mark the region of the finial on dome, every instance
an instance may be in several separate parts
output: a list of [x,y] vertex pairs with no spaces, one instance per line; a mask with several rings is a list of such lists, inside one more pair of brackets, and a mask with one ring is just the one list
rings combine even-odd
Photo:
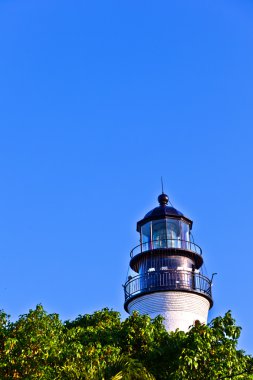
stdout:
[[162,194],[164,194],[163,185],[163,177],[161,175],[161,182],[162,190]]
[[160,194],[158,197],[158,201],[161,206],[163,205],[167,205],[169,201],[169,199],[168,195],[167,195],[164,193]]

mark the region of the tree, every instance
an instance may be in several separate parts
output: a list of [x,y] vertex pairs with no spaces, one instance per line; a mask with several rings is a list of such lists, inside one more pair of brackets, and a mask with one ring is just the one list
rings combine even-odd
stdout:
[[198,322],[186,333],[179,331],[169,333],[165,330],[161,316],[153,319],[147,316],[141,316],[135,313],[125,320],[121,322],[120,313],[106,309],[90,314],[79,316],[73,321],[62,322],[57,314],[47,314],[42,306],[38,305],[35,310],[30,310],[26,315],[21,315],[16,322],[11,322],[10,317],[3,312],[0,315],[0,378],[5,379],[82,380],[170,380],[249,379],[253,379],[253,358],[236,348],[241,329],[236,326],[230,312],[223,317],[216,318],[208,325],[203,325]]
[[240,337],[241,328],[236,326],[229,310],[222,319],[222,317],[215,318],[209,325],[203,325],[198,322],[195,325],[186,335],[178,361],[178,366],[172,378],[176,379],[199,380],[204,379],[208,380],[215,379],[232,379],[236,380],[243,379],[253,379],[253,361],[252,357],[247,355],[242,351],[237,349],[238,338]]

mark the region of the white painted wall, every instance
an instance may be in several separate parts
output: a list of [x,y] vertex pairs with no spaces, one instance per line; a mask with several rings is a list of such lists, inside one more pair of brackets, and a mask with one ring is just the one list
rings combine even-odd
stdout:
[[152,318],[160,314],[165,318],[164,322],[165,326],[168,331],[174,331],[178,328],[179,330],[186,331],[194,324],[194,321],[198,320],[202,323],[207,323],[208,312],[210,307],[210,303],[205,297],[200,294],[177,291],[169,291],[165,292],[158,292],[144,295],[135,299],[129,303],[128,308],[130,315],[133,311],[137,311],[141,314],[147,314]]

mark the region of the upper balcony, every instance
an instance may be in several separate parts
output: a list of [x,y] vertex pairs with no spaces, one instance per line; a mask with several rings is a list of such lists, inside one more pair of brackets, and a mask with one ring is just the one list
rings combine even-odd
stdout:
[[130,252],[130,257],[132,258],[137,255],[146,251],[154,250],[159,249],[159,250],[164,249],[168,249],[172,248],[186,250],[190,251],[199,255],[202,256],[202,249],[196,244],[190,241],[182,240],[178,238],[179,239],[158,239],[147,242],[140,244],[133,248]]
[[200,268],[203,263],[202,252],[201,248],[196,244],[190,241],[188,241],[177,238],[178,239],[158,239],[147,242],[140,244],[132,249],[130,253],[131,260],[130,265],[132,268],[141,260],[143,260],[144,256],[147,256],[153,254],[179,255],[191,258],[195,261],[196,269]]

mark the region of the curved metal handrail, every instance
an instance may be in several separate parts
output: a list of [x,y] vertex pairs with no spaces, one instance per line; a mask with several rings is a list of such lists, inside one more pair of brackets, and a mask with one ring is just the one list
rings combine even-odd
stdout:
[[190,271],[182,270],[159,270],[161,271],[149,272],[142,275],[138,275],[130,279],[126,282],[124,286],[125,296],[125,302],[126,302],[133,297],[143,293],[149,293],[157,291],[176,290],[188,291],[193,292],[201,293],[205,295],[211,300],[212,300],[211,286],[212,284],[211,280],[202,274]]
[[143,252],[151,250],[162,249],[174,248],[179,249],[191,251],[199,255],[202,255],[202,249],[196,244],[190,241],[188,241],[180,239],[159,239],[155,240],[151,240],[153,241],[143,243],[136,246],[130,251],[130,257],[132,258],[137,255]]

